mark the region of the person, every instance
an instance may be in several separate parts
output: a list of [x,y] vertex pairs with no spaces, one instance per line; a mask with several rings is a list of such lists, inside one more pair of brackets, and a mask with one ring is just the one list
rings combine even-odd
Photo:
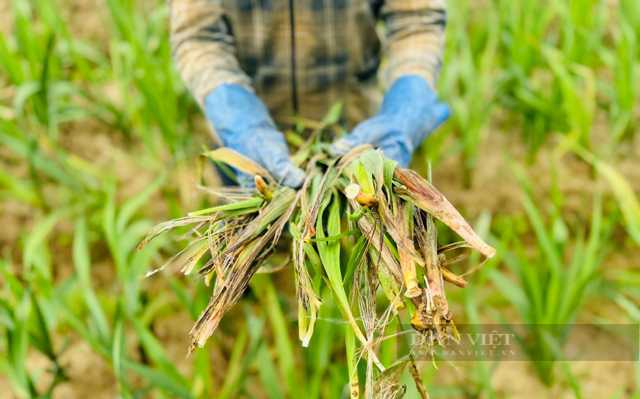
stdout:
[[[306,174],[290,162],[284,136],[279,129],[293,111],[304,119],[320,120],[336,100],[345,99],[349,126],[356,126],[349,135],[332,144],[330,152],[333,156],[343,155],[355,146],[367,143],[382,149],[384,155],[407,167],[414,149],[449,116],[449,107],[438,99],[435,90],[442,63],[446,17],[444,0],[172,0],[170,17],[172,53],[186,85],[201,106],[222,144],[258,162],[283,184],[296,188],[303,183]],[[380,102],[379,86],[388,88]],[[382,25],[386,34],[377,34]],[[377,84],[379,74],[383,85]]]

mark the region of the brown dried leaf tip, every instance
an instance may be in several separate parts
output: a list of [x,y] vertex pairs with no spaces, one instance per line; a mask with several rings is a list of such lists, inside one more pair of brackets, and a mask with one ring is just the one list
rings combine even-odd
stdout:
[[441,271],[443,279],[448,282],[462,288],[466,287],[467,283],[467,281],[453,273],[447,269],[441,267]]
[[264,179],[260,176],[255,174],[254,179],[254,183],[256,188],[261,195],[269,202],[273,199],[273,194],[271,190],[268,186]]
[[443,222],[462,237],[469,245],[477,250],[486,257],[491,259],[495,254],[496,250],[482,240],[453,206],[435,187],[416,172],[408,169],[397,168],[393,171],[395,180],[404,186],[395,186],[395,191],[400,197],[413,203],[420,208],[426,211]]

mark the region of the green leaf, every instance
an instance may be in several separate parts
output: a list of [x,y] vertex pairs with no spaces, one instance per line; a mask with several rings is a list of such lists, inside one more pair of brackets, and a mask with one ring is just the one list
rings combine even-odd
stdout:
[[123,232],[127,224],[136,211],[142,206],[148,204],[150,196],[154,193],[165,183],[165,176],[161,176],[146,187],[134,196],[125,201],[120,208],[116,222],[116,228],[118,232]]
[[332,105],[327,113],[324,118],[322,124],[326,126],[332,125],[338,123],[341,117],[343,111],[344,105],[344,100],[339,100]]
[[193,212],[189,213],[188,216],[198,216],[217,212],[256,209],[260,207],[265,200],[259,197],[256,197],[245,200],[222,205]]
[[33,299],[33,310],[32,317],[29,322],[29,330],[30,340],[34,347],[35,347],[52,361],[56,361],[56,355],[54,350],[52,341],[47,323],[46,323],[44,315],[40,306],[38,298],[34,296]]
[[344,285],[348,286],[352,276],[355,270],[362,260],[366,255],[368,245],[368,241],[364,235],[361,235],[358,239],[356,243],[351,251],[347,265],[347,267],[344,278]]
[[109,330],[107,318],[99,301],[91,285],[91,262],[87,232],[86,220],[82,217],[77,219],[75,227],[75,233],[73,243],[73,261],[74,265],[82,291],[84,300],[97,330],[97,335],[101,342],[106,343],[109,341]]
[[42,276],[49,280],[51,279],[51,274],[50,270],[42,268],[35,262],[35,258],[42,249],[47,247],[46,242],[50,233],[66,211],[67,210],[63,208],[53,212],[42,220],[32,229],[32,233],[26,239],[23,252],[23,264],[26,272],[33,266],[37,267]]
[[600,174],[602,174],[609,183],[620,206],[626,222],[626,229],[636,243],[640,245],[640,202],[632,187],[624,176],[610,164],[598,158],[593,154],[580,146],[574,145],[572,148],[575,153],[595,167]]
[[167,355],[163,346],[149,330],[135,317],[130,317],[129,320],[133,326],[143,347],[157,368],[164,374],[165,378],[170,379],[173,385],[180,386],[182,391],[188,392],[188,385],[186,381],[174,365]]
[[180,398],[189,399],[193,398],[190,392],[180,384],[175,382],[173,379],[169,378],[164,374],[150,367],[133,361],[127,360],[125,363],[127,367],[150,383],[151,387],[162,389],[175,396]]

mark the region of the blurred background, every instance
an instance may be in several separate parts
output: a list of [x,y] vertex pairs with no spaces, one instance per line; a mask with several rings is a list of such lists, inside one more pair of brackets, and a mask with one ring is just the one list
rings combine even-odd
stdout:
[[[301,348],[296,336],[296,310],[291,269],[255,278],[250,292],[227,316],[206,347],[187,357],[188,331],[210,296],[207,286],[169,271],[144,279],[144,275],[182,247],[168,236],[158,239],[140,251],[134,250],[144,233],[155,224],[210,204],[211,199],[194,190],[196,157],[208,143],[208,125],[182,83],[171,60],[167,32],[168,5],[161,1],[105,0],[0,0],[0,311],[0,398],[212,398],[337,398],[346,395],[347,376],[339,312],[331,303],[325,305],[309,348]],[[427,158],[434,164],[433,183],[498,251],[497,256],[468,278],[467,288],[447,291],[456,323],[640,323],[640,149],[638,92],[640,88],[640,3],[636,0],[457,0],[449,4],[446,60],[439,91],[452,107],[452,117],[417,153],[413,167],[425,173]],[[639,364],[632,362],[445,362],[421,364],[431,398],[638,398]],[[417,397],[410,375],[404,376],[409,398]],[[532,354],[541,347],[535,338],[527,345]],[[455,237],[442,235],[443,243]],[[453,271],[463,273],[464,263]]]

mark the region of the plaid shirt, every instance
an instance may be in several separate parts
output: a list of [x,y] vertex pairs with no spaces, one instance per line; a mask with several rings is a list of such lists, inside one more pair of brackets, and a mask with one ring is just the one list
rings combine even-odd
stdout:
[[[331,105],[341,98],[347,99],[347,106],[361,107],[360,120],[370,116],[377,111],[380,90],[361,90],[375,87],[383,48],[387,54],[382,83],[387,87],[398,77],[409,74],[422,75],[434,88],[441,68],[446,18],[444,0],[171,0],[171,41],[175,60],[183,78],[201,106],[207,94],[223,83],[240,84],[254,91],[264,101],[276,121],[291,116],[292,109],[305,118],[321,120]],[[384,22],[387,35],[379,35],[376,28],[380,20]]]

